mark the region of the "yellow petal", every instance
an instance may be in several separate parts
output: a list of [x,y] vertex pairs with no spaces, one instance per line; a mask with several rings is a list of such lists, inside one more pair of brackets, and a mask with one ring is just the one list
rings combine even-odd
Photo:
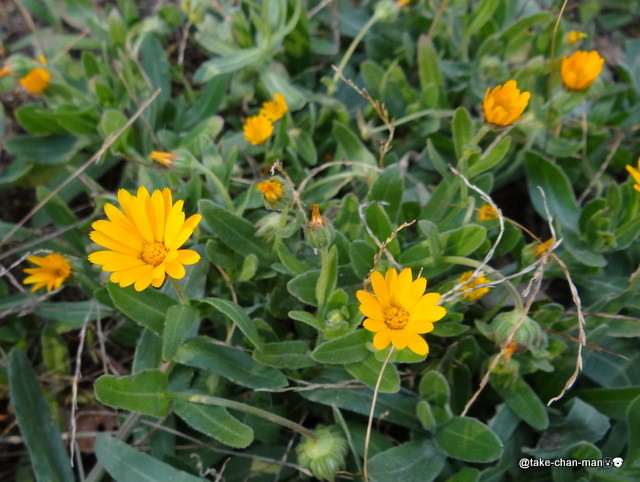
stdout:
[[424,277],[420,277],[412,282],[408,288],[401,293],[401,297],[403,302],[402,307],[409,310],[420,300],[426,289],[427,281]]
[[387,330],[385,331],[381,331],[376,334],[373,339],[373,343],[374,347],[378,350],[382,350],[389,346],[391,342],[391,330]]
[[153,270],[150,270],[143,274],[135,281],[134,286],[135,291],[141,291],[145,289],[152,283],[153,279]]
[[422,356],[427,355],[429,351],[427,342],[419,335],[410,336],[407,341],[407,345],[410,350],[417,354]]
[[90,254],[88,257],[89,261],[95,264],[103,265],[103,271],[119,271],[145,265],[144,261],[138,258],[124,254],[111,251],[98,251]]
[[415,333],[420,334],[424,334],[433,331],[434,327],[432,322],[421,320],[411,320],[411,318],[405,327],[405,330]]
[[370,292],[362,290],[358,290],[356,294],[357,299],[359,300],[361,304],[359,308],[362,313],[367,317],[379,320],[384,320],[384,313],[382,307],[379,302]]
[[166,222],[164,241],[165,246],[171,246],[183,227],[185,219],[185,213],[182,211],[184,202],[180,199],[172,207]]
[[388,329],[387,325],[382,321],[369,318],[366,318],[363,323],[364,328],[372,332],[378,332],[383,331]]
[[378,271],[374,271],[371,275],[371,282],[374,293],[379,302],[381,306],[385,307],[390,305],[390,300],[388,288],[384,278],[382,274]]
[[171,277],[176,279],[180,279],[184,277],[186,273],[186,271],[183,265],[176,261],[166,262],[166,273]]
[[95,243],[99,245],[108,249],[132,256],[139,257],[141,252],[140,249],[135,249],[120,242],[113,239],[102,232],[96,231],[92,231],[89,235],[90,239]]
[[400,350],[405,348],[407,346],[408,332],[405,330],[390,330],[391,337],[391,341],[395,348]]
[[[195,251],[191,250],[177,250],[177,261],[184,265],[191,265],[197,263],[201,258],[199,254]],[[170,252],[166,258],[167,263],[169,260],[170,262],[169,255],[173,252]]]
[[164,198],[160,190],[154,190],[151,196],[151,205],[153,217],[154,233],[154,238],[156,242],[162,242],[164,237],[165,221],[165,213]]
[[[125,287],[129,286],[134,283],[142,277],[152,272],[153,266],[144,264],[144,265],[120,271],[119,272],[117,277],[115,277],[118,281],[121,287]],[[112,281],[114,277],[112,274]]]

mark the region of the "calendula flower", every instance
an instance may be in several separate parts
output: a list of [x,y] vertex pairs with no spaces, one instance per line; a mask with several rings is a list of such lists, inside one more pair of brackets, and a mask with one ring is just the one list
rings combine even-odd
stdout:
[[571,31],[566,34],[566,43],[569,44],[574,44],[578,42],[580,40],[587,37],[587,34],[583,32],[575,30]]
[[51,75],[47,70],[39,67],[33,69],[25,76],[19,79],[19,82],[25,90],[32,94],[40,94],[49,86]]
[[[481,287],[468,292],[462,293],[462,297],[468,301],[475,301],[481,298],[491,290],[487,286]],[[485,276],[479,276],[474,279],[463,285],[460,289],[462,291],[470,290],[476,286],[490,282]],[[471,278],[474,273],[473,271],[467,271],[460,276],[458,280],[458,284],[467,282]]]
[[22,281],[25,284],[34,284],[30,291],[35,291],[42,287],[46,287],[49,292],[60,287],[65,280],[71,275],[72,270],[69,261],[62,255],[58,253],[53,253],[42,257],[36,256],[29,257],[26,259],[38,267],[24,269],[23,271],[30,275]]
[[502,85],[497,86],[493,89],[487,88],[483,102],[483,108],[485,119],[487,122],[496,126],[506,126],[510,125],[520,118],[528,104],[531,94],[525,91],[521,92],[517,87],[516,81],[512,79]]
[[265,117],[271,121],[271,122],[275,122],[282,118],[286,114],[288,110],[288,106],[285,97],[279,93],[275,93],[274,96],[274,100],[264,102],[260,111],[259,114]]
[[259,183],[257,185],[258,190],[263,194],[264,203],[266,208],[270,210],[281,210],[288,204],[291,199],[291,192],[280,176],[275,176],[270,179]]
[[13,74],[10,64],[5,64],[0,70],[0,78],[8,76]]
[[258,145],[263,143],[270,137],[274,129],[273,122],[263,115],[258,115],[247,118],[243,127],[244,135],[245,140],[254,145]]
[[393,267],[387,271],[385,276],[375,270],[371,275],[371,281],[373,293],[363,290],[357,291],[356,295],[361,304],[359,309],[366,317],[363,323],[364,328],[375,333],[373,344],[376,349],[381,350],[392,344],[397,349],[402,349],[406,347],[418,355],[426,355],[429,349],[427,343],[420,335],[431,332],[434,328],[432,324],[445,316],[446,310],[438,304],[442,295],[435,292],[424,294],[428,282],[422,276],[413,281],[411,268],[405,268],[399,275]]
[[479,208],[478,215],[478,221],[484,221],[499,218],[498,212],[494,208],[494,207],[489,204],[485,204]]
[[550,250],[552,246],[555,242],[555,239],[552,237],[535,247],[534,251],[534,255],[538,258],[542,257],[542,256]]
[[563,57],[561,65],[561,75],[563,83],[568,89],[575,90],[582,90],[590,86],[600,74],[603,68],[604,60],[597,51],[584,51],[578,50],[571,55]]
[[635,169],[635,168],[629,165],[625,166],[627,171],[631,174],[636,183],[633,187],[637,190],[640,191],[640,170],[639,172],[640,166],[640,157],[638,160],[638,169]]
[[179,249],[189,238],[201,220],[202,216],[195,214],[186,219],[183,210],[184,201],[180,200],[173,203],[171,191],[167,188],[155,191],[150,195],[145,187],[140,187],[135,196],[123,189],[117,191],[121,210],[109,203],[105,204],[104,209],[109,220],[97,220],[92,225],[93,230],[89,235],[93,242],[108,249],[89,254],[89,261],[102,266],[103,271],[111,272],[110,281],[117,283],[122,287],[133,285],[138,292],[150,286],[161,287],[166,275],[179,280],[185,276],[185,265],[190,265],[200,261],[200,255],[192,250]]
[[177,158],[175,154],[167,152],[157,151],[152,151],[149,157],[153,160],[169,168],[173,166],[174,162]]

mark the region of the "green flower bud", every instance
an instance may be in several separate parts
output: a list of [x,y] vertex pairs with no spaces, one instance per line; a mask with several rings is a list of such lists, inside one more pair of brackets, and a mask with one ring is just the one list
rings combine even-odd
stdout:
[[374,8],[374,16],[381,21],[385,22],[389,22],[393,20],[396,16],[399,10],[396,6],[392,1],[385,0],[377,3]]
[[518,329],[515,333],[512,340],[517,347],[531,348],[534,345],[538,344],[542,337],[542,332],[540,327],[536,321],[517,310],[499,314],[493,320],[490,325],[494,339],[498,344],[502,345],[508,336],[524,315],[524,319]]
[[335,472],[344,466],[347,449],[347,443],[340,429],[334,426],[318,428],[315,432],[316,440],[305,438],[297,447],[298,461],[300,465],[310,470],[316,478],[322,480],[333,481],[335,477]]
[[315,249],[327,248],[333,241],[335,234],[334,228],[331,222],[330,222],[320,214],[318,204],[311,204],[311,218],[304,230],[306,241]]

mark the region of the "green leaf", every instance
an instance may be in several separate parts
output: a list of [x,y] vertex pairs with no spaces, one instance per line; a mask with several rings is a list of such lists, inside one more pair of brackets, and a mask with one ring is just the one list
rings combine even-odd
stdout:
[[575,391],[574,395],[584,401],[596,408],[600,412],[612,418],[619,420],[625,420],[627,417],[626,411],[632,401],[640,396],[640,386],[624,388],[601,388]]
[[532,427],[539,430],[544,430],[548,428],[549,422],[548,415],[545,407],[531,387],[521,378],[517,378],[510,387],[504,387],[498,384],[492,384],[493,388],[502,398],[508,407],[523,420]]
[[175,413],[192,427],[197,430],[213,438],[226,445],[236,448],[244,448],[251,444],[253,440],[253,430],[248,426],[242,423],[228,413],[228,411],[223,407],[193,403],[186,400],[175,400],[173,404],[173,409]]
[[258,64],[263,58],[267,56],[263,48],[254,47],[237,51],[224,56],[207,61],[200,65],[193,78],[194,82],[203,83],[208,81],[219,75],[236,71],[250,65]]
[[444,406],[449,403],[450,393],[450,389],[446,378],[440,373],[434,370],[431,370],[423,375],[419,385],[419,393],[421,398],[438,406]]
[[366,345],[370,338],[370,333],[363,329],[358,329],[350,333],[323,343],[314,350],[311,355],[314,360],[322,363],[339,364],[354,363],[364,360],[370,353]]
[[476,176],[492,168],[501,162],[507,153],[511,144],[511,137],[503,137],[491,151],[487,153],[476,162],[469,166],[467,170],[467,174],[470,178]]
[[215,298],[204,298],[201,302],[209,304],[228,317],[231,321],[235,323],[249,341],[251,341],[256,348],[261,348],[262,342],[258,334],[255,324],[238,304],[232,301]]
[[299,91],[284,75],[270,66],[266,66],[268,67],[260,70],[260,79],[272,97],[276,93],[281,93],[285,98],[290,110],[296,110],[303,107],[307,100],[306,96]]
[[386,204],[382,205],[392,221],[396,221],[401,205],[402,197],[404,189],[403,175],[399,164],[393,164],[385,169],[382,173],[379,173],[367,197],[369,201],[381,201]]
[[283,243],[279,243],[277,247],[277,251],[279,259],[288,270],[294,275],[299,275],[304,273],[310,270],[309,266],[305,263],[301,261],[289,251],[287,247]]
[[69,354],[66,343],[62,337],[56,331],[53,325],[46,325],[43,330],[41,340],[43,360],[48,372],[55,375],[70,375],[70,367]]
[[189,306],[180,304],[171,306],[167,311],[165,326],[163,336],[162,357],[165,361],[173,359],[178,349],[188,335],[192,327],[200,318],[199,312],[196,308]]
[[324,306],[325,302],[334,290],[337,282],[338,260],[337,248],[334,244],[328,252],[324,251],[322,253],[322,264],[319,277],[315,289],[315,293],[318,306]]
[[156,417],[163,417],[168,413],[169,403],[167,395],[168,389],[168,379],[166,373],[156,370],[149,370],[132,375],[120,377],[108,375],[103,375],[96,380],[94,387],[96,398],[105,405],[137,412]]
[[281,372],[273,368],[257,363],[246,353],[232,347],[215,343],[212,339],[203,336],[196,338],[190,339],[179,348],[175,360],[181,363],[215,373],[232,381],[237,384],[251,388],[281,388],[288,385],[287,379]]
[[486,237],[486,229],[476,224],[470,224],[440,234],[440,243],[444,246],[444,254],[450,256],[467,256],[476,251],[482,244]]
[[13,136],[6,140],[4,144],[4,149],[11,154],[19,158],[23,161],[49,165],[60,164],[69,161],[71,157],[81,146],[76,137],[64,134],[54,134],[47,136]]
[[[346,158],[350,161],[358,162],[376,166],[376,159],[360,140],[345,124],[335,121],[333,127],[332,136],[344,152]],[[354,171],[361,171],[363,168],[354,167]]]
[[442,89],[444,82],[441,70],[439,64],[439,56],[430,37],[424,34],[419,36],[417,57],[418,59],[418,70],[421,90],[425,90],[431,86],[436,86],[438,94],[431,107],[437,107],[443,99],[444,93]]
[[640,427],[640,396],[638,396],[630,403],[626,413],[627,413],[627,425],[629,428],[629,440],[625,462],[629,466],[633,466],[640,458],[640,431],[638,431],[636,427]]
[[350,260],[355,273],[357,277],[363,279],[368,276],[369,272],[373,266],[373,263],[376,251],[370,244],[362,240],[354,240],[349,246],[349,250]]
[[474,468],[466,467],[457,472],[455,475],[446,480],[446,482],[477,482],[480,478],[480,471]]
[[107,434],[100,434],[96,437],[95,452],[98,460],[112,477],[119,482],[155,482],[159,481],[182,482],[202,482],[203,479],[195,477],[187,473],[174,468],[141,451],[137,450]]
[[[394,230],[394,228],[384,208],[378,203],[373,203],[367,207],[365,214],[365,218],[368,225],[380,242],[384,242],[391,235]],[[393,255],[397,255],[400,250],[398,240],[394,239],[387,247]]]
[[29,453],[34,473],[38,481],[70,481],[75,481],[61,436],[59,429],[50,416],[50,410],[41,390],[37,378],[24,353],[18,349],[13,349],[9,354],[7,372],[11,402],[22,437]]
[[186,112],[185,116],[184,129],[188,130],[213,115],[218,113],[227,92],[231,77],[230,75],[219,75],[210,80],[199,94],[197,100],[191,108]]
[[239,282],[248,281],[252,279],[255,275],[257,271],[258,265],[258,257],[254,254],[250,254],[249,256],[245,257],[242,264],[240,269],[234,278]]
[[459,160],[463,157],[466,146],[471,142],[473,134],[472,131],[472,123],[471,118],[468,112],[464,107],[460,106],[455,111],[452,122],[452,129],[454,148],[457,159]]
[[316,316],[306,311],[294,311],[289,311],[288,315],[291,319],[303,322],[319,330],[322,330],[322,325],[318,320]]
[[437,426],[437,422],[433,414],[433,412],[429,403],[423,400],[421,400],[416,407],[416,414],[422,425],[424,429],[429,431]]
[[[365,359],[354,363],[345,364],[345,369],[354,377],[372,388],[376,387],[376,383],[383,365],[383,362],[378,361],[371,353]],[[380,385],[379,390],[386,393],[396,393],[400,388],[400,378],[394,364],[389,363],[385,368]]]
[[317,306],[318,304],[316,296],[316,288],[320,275],[320,270],[312,270],[297,276],[287,283],[287,288],[290,293],[302,302],[311,306]]
[[308,355],[309,347],[307,341],[297,340],[291,340],[287,341],[266,343],[258,350],[254,351],[253,358],[260,363],[278,368],[297,369],[316,365],[316,362]]
[[496,460],[502,455],[503,449],[501,441],[493,431],[476,419],[468,417],[454,417],[437,429],[434,439],[437,445],[452,458],[469,462],[487,463]]
[[[103,139],[106,139],[124,126],[128,120],[126,116],[121,111],[114,109],[108,109],[104,111],[98,126],[98,130]],[[116,153],[126,148],[129,144],[129,138],[132,131],[130,126],[123,132],[121,136],[116,139],[110,147],[111,152]]]
[[470,24],[464,29],[465,36],[469,38],[473,36],[477,32],[490,20],[499,4],[501,0],[481,0],[478,5],[476,5],[473,11]]
[[150,330],[145,328],[138,339],[134,358],[132,366],[132,374],[134,374],[149,370],[154,370],[162,363],[162,338]]
[[435,446],[431,440],[425,438],[417,441],[408,442],[379,453],[369,460],[369,473],[372,482],[387,482],[393,480],[405,482],[429,482],[435,479],[443,469],[447,457]]
[[131,319],[142,326],[148,328],[155,333],[162,336],[164,322],[168,308],[178,303],[175,299],[156,290],[149,289],[138,292],[131,286],[123,288],[114,283],[110,282],[106,284],[108,292],[115,306]]

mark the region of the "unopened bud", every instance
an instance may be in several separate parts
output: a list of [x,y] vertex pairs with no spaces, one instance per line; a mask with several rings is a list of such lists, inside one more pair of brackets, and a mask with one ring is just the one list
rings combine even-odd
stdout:
[[304,231],[307,242],[315,249],[327,248],[332,242],[335,235],[334,228],[331,222],[329,221],[320,214],[318,204],[311,204],[311,217],[307,224]]
[[347,451],[347,441],[339,428],[333,426],[319,428],[315,431],[316,439],[306,438],[297,446],[298,461],[300,465],[310,470],[317,479],[331,481],[335,480],[335,474],[345,463],[345,458]]
[[521,321],[520,326],[514,334],[512,340],[518,350],[522,348],[530,348],[534,345],[538,344],[542,338],[542,332],[537,322],[520,311],[515,310],[513,311],[499,314],[493,320],[490,325],[495,340],[497,344],[502,345],[516,326]]

